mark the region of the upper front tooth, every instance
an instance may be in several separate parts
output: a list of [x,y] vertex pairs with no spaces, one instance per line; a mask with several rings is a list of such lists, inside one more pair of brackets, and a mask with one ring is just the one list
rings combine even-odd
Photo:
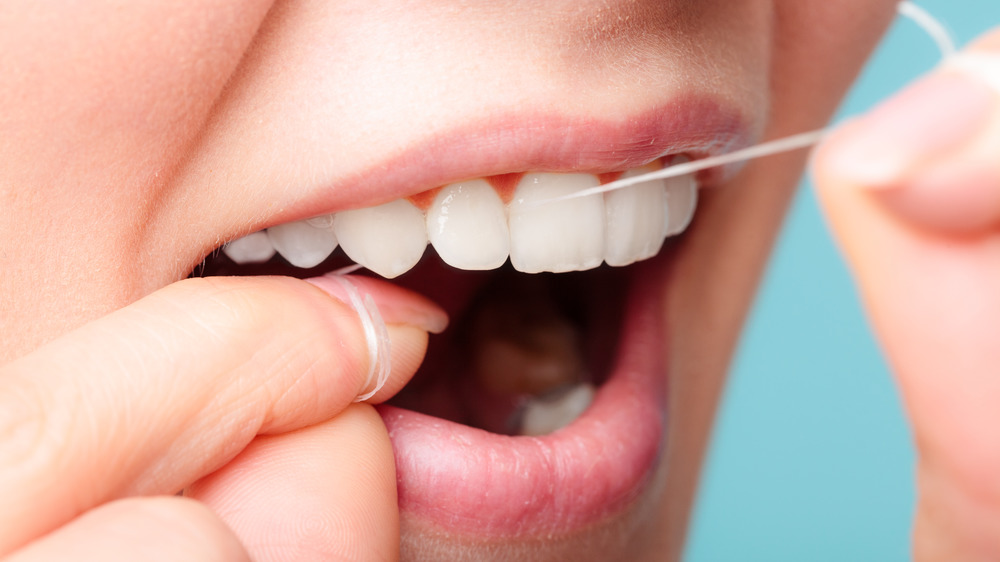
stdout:
[[357,263],[386,278],[394,278],[412,268],[420,259],[427,245],[427,230],[423,213],[408,201],[400,199],[379,206],[337,213],[334,218],[333,229],[345,253]]
[[[665,180],[655,180],[605,193],[606,239],[606,248],[605,261],[611,266],[623,266],[654,256],[659,252],[667,232],[667,195]],[[653,171],[652,167],[628,171],[622,178],[632,177]]]
[[500,267],[508,258],[510,242],[507,220],[504,205],[494,189],[485,181],[480,179],[446,186],[439,192],[429,210],[426,219],[428,238],[443,261],[454,267],[467,270],[488,270]]
[[595,196],[578,198],[546,203],[540,202],[599,185],[599,181],[595,176],[584,174],[535,173],[525,175],[519,183],[509,209],[510,256],[513,267],[523,272],[534,273],[545,271],[560,272],[591,269],[598,266],[604,260],[604,230],[605,214],[603,197]]
[[[666,231],[667,236],[675,235],[685,230],[691,222],[697,205],[698,191],[697,182],[693,174],[666,179],[667,222]],[[674,163],[682,163],[688,160],[679,158]]]
[[337,239],[332,230],[325,228],[318,228],[303,220],[270,227],[267,232],[269,238],[274,247],[291,265],[302,268],[309,268],[314,267],[324,261],[337,247]]
[[266,262],[274,256],[275,250],[266,232],[262,231],[258,231],[233,241],[229,243],[222,248],[223,252],[234,262],[238,264],[244,264],[261,263]]

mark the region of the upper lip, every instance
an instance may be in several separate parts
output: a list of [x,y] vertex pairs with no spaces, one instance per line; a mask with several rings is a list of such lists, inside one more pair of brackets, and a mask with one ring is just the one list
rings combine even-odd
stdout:
[[[682,153],[697,158],[724,153],[745,146],[750,139],[747,123],[739,111],[717,100],[702,95],[672,100],[654,109],[613,119],[588,119],[570,115],[512,114],[432,134],[428,138],[361,171],[320,181],[301,198],[260,228],[342,210],[366,207],[417,194],[452,182],[507,173],[535,171],[600,173],[622,171],[640,166],[663,156]],[[700,179],[702,184],[713,183],[729,175],[727,170],[708,170]]]
[[[528,172],[579,172],[599,174],[636,168],[666,155],[685,154],[693,158],[708,157],[740,148],[751,142],[754,128],[735,103],[701,93],[670,96],[651,109],[608,117],[535,111],[514,111],[472,121],[461,126],[438,129],[360,169],[348,171],[319,168],[311,184],[289,189],[270,189],[278,198],[262,200],[252,195],[247,201],[257,201],[257,212],[231,218],[222,226],[207,216],[192,223],[195,227],[184,232],[191,244],[176,239],[178,245],[188,248],[184,259],[190,271],[221,243],[271,226],[349,209],[367,207],[418,194],[457,181],[507,173]],[[726,180],[736,167],[703,172],[699,179],[702,186]],[[285,173],[278,169],[257,170],[258,174],[278,184]],[[198,165],[191,174],[196,178],[203,174],[213,174],[212,166]],[[313,162],[282,162],[281,166],[314,169]]]

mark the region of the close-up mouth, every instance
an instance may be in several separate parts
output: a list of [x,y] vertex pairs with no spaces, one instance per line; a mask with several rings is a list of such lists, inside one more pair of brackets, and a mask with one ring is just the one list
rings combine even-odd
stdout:
[[[733,119],[712,111],[697,133],[685,114],[656,128],[643,121],[641,132],[616,125],[610,149],[601,150],[586,136],[564,137],[565,144],[602,157],[587,164],[579,154],[549,166],[559,171],[514,171],[442,184],[373,206],[346,205],[347,209],[272,225],[223,245],[194,270],[193,276],[238,275],[284,275],[312,279],[357,264],[365,268],[357,274],[385,277],[438,303],[450,316],[449,328],[431,339],[425,361],[408,385],[379,409],[394,444],[400,511],[427,531],[482,540],[566,536],[624,513],[646,491],[662,458],[668,413],[667,332],[664,310],[673,254],[696,212],[699,184],[718,181],[720,170],[649,182],[589,197],[566,199],[566,195],[659,168],[724,151],[746,140]],[[418,184],[460,172],[416,173]],[[642,156],[635,167],[614,169],[607,162],[632,162]]]

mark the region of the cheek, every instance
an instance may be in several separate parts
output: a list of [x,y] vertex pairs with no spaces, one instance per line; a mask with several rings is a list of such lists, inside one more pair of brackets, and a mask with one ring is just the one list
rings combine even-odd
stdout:
[[[896,15],[897,0],[842,0],[827,2],[802,2],[798,0],[778,0],[775,4],[775,49],[772,74],[773,108],[789,124],[786,133],[802,132],[816,126],[815,114],[832,111],[856,76],[873,46],[883,34]],[[792,108],[800,108],[801,120],[792,116],[796,111]]]
[[0,346],[0,359],[14,357],[67,330],[149,291],[140,285],[149,270],[138,262],[140,239],[164,184],[199,128],[268,8],[266,1],[194,0],[187,2],[121,2],[110,0],[75,2],[4,0],[0,15],[0,208],[0,245],[4,274],[0,279],[0,291],[6,305],[0,317],[0,332],[8,335]]
[[0,117],[0,160],[4,187],[57,189],[61,197],[83,190],[93,195],[92,189],[134,185],[146,188],[168,172],[181,147],[193,137],[268,7],[265,1],[202,0],[182,3],[158,2],[119,3],[107,0],[81,3],[23,1],[6,2],[0,18],[0,65],[6,77],[0,84],[0,106],[6,109]]

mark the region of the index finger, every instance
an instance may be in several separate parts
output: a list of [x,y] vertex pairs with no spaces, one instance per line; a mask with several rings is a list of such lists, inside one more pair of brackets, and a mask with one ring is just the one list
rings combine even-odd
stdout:
[[[355,312],[312,284],[285,278],[210,278],[179,282],[55,341],[0,369],[0,495],[11,509],[0,510],[0,555],[110,499],[136,494],[171,493],[228,462],[258,434],[287,432],[333,417],[364,391],[368,372],[368,350]],[[424,297],[372,280],[365,284],[383,312],[392,346],[392,373],[383,397],[410,377],[422,359],[429,330],[442,330],[447,317]]]

